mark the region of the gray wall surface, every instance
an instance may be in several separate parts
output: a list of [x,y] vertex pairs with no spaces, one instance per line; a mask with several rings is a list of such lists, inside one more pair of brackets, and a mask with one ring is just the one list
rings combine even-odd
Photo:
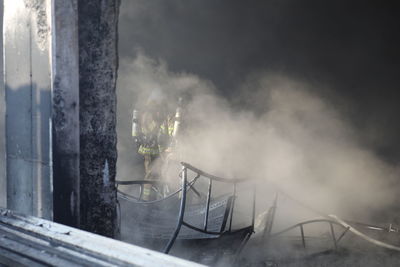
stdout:
[[[4,90],[3,67],[3,36],[1,33],[0,38],[0,96],[0,207],[6,207],[6,190],[7,186],[5,172],[6,174],[5,153],[5,97]],[[4,1],[0,0],[0,29],[4,28],[3,27],[3,2]]]
[[49,35],[50,27],[49,23],[50,9],[49,0],[35,1],[5,2],[4,11],[4,48],[5,54],[4,58],[5,66],[4,72],[6,103],[6,139],[7,161],[7,207],[23,213],[51,219],[52,201],[51,193],[50,134],[51,126],[50,122],[51,106],[51,76]]

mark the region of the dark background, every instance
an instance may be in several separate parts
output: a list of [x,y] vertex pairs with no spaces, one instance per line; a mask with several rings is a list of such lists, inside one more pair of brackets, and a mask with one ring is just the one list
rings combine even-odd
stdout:
[[171,71],[184,71],[196,74],[215,83],[221,95],[232,97],[249,74],[259,71],[269,71],[281,73],[329,88],[332,93],[324,94],[328,98],[333,95],[332,102],[362,134],[362,142],[388,161],[397,164],[400,160],[400,127],[398,123],[400,108],[398,104],[400,77],[399,72],[400,68],[399,37],[400,30],[399,15],[400,10],[394,1],[373,1],[269,0],[250,1],[222,0],[202,1],[194,0],[123,0],[121,7],[119,43],[121,57],[135,57],[138,48],[151,58],[166,60]]

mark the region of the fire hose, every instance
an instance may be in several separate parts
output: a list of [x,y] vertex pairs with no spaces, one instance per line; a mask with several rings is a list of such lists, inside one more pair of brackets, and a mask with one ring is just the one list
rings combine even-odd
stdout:
[[[399,251],[400,251],[400,247],[381,241],[375,239],[361,232],[352,226],[344,220],[335,215],[328,215],[321,212],[315,209],[292,197],[281,190],[279,190],[280,192],[307,209],[312,211],[327,219],[328,220],[330,220],[346,229],[346,233],[348,231],[370,243],[380,247],[392,250]],[[381,227],[374,227],[370,226],[366,228],[368,228],[376,230],[386,230]],[[286,230],[294,228],[293,227],[293,226],[277,233],[271,235],[276,235],[281,233],[286,232]],[[390,229],[392,229],[391,225],[389,228],[389,232],[397,232]],[[276,202],[275,205],[275,210],[276,208]]]
[[357,236],[375,245],[385,248],[393,250],[400,251],[400,247],[389,244],[375,239],[359,231],[335,215],[328,215],[325,217],[329,218],[333,220]]

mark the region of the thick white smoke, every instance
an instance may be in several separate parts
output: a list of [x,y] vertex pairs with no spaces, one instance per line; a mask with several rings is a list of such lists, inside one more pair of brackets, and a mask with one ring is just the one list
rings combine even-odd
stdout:
[[[118,177],[125,179],[138,176],[136,167],[132,164],[133,153],[130,138],[130,115],[134,102],[141,103],[153,88],[161,88],[165,94],[175,98],[182,93],[189,93],[184,123],[187,127],[180,141],[180,160],[188,162],[210,173],[226,177],[241,177],[260,180],[266,189],[275,186],[297,199],[325,213],[334,213],[350,219],[368,219],[369,215],[392,204],[395,198],[394,178],[398,173],[397,169],[385,163],[361,145],[356,130],[343,119],[343,114],[318,94],[316,89],[305,82],[281,75],[265,73],[254,74],[246,85],[242,85],[233,99],[228,100],[220,96],[212,83],[193,74],[170,72],[165,62],[153,60],[140,53],[134,61],[122,61],[119,76],[119,119],[118,123],[119,143],[119,154]],[[259,191],[265,190],[259,186]],[[265,198],[272,199],[272,195]]]

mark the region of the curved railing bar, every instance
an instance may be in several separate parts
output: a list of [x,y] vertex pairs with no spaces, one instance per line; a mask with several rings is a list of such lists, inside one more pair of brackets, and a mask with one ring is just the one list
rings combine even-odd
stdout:
[[347,228],[337,222],[333,220],[325,219],[314,219],[312,220],[304,221],[296,224],[283,230],[279,231],[280,232],[270,234],[270,237],[274,237],[282,234],[298,227],[300,227],[303,225],[314,223],[322,222],[331,223],[342,226],[342,227]]
[[220,182],[231,183],[240,183],[246,181],[248,181],[248,179],[240,178],[242,179],[233,179],[235,178],[229,179],[220,177],[209,174],[199,169],[198,169],[191,165],[185,162],[181,162],[182,166],[183,166],[200,175],[212,180]]
[[214,232],[201,229],[190,224],[184,221],[183,220],[182,225],[183,225],[191,229],[205,234],[216,235],[220,235],[224,233],[225,231],[218,232]]
[[157,180],[129,180],[125,181],[117,180],[114,182],[118,185],[134,185],[149,184],[153,184],[151,185],[158,184],[165,184],[167,183]]
[[[180,187],[179,189],[165,197],[161,199],[152,201],[138,201],[139,199],[121,191],[117,189],[117,193],[121,196],[127,200],[135,203],[136,204],[152,204],[161,202],[166,200],[176,195],[183,190]],[[190,189],[200,176],[198,175],[194,178],[188,184],[187,182],[186,188],[187,186],[189,190]]]
[[[174,232],[164,250],[164,253],[168,254],[173,245],[177,238],[183,224],[190,229],[206,234],[215,235],[220,235],[228,231],[217,232],[207,231],[207,224],[208,216],[206,216],[205,223],[205,228],[204,230],[184,222],[184,217],[186,202],[187,190],[191,188],[200,176],[210,179],[210,183],[213,179],[215,181],[228,183],[233,184],[236,190],[236,184],[242,182],[246,181],[246,179],[228,179],[219,177],[212,175],[200,170],[185,162],[181,162],[182,168],[182,176],[180,175],[182,180],[182,184],[181,188],[166,197],[158,200],[150,201],[139,201],[134,197],[133,197],[128,194],[124,193],[117,189],[118,194],[128,200],[138,204],[151,204],[160,202],[165,200],[181,192],[182,192],[179,214],[177,224]],[[155,184],[160,183],[159,181],[149,180],[138,180],[134,181],[116,181],[117,186],[120,185],[128,185],[137,184],[141,185],[146,184]],[[188,183],[187,180],[187,173],[188,169],[196,173],[197,175],[193,180]],[[253,214],[252,225],[248,228],[252,230],[249,232],[254,232],[254,230],[255,202],[253,204]],[[208,201],[207,211],[209,207],[209,199],[211,195],[209,191],[207,203]],[[232,231],[229,229],[229,233],[234,233],[237,231]],[[233,206],[230,212],[233,213]],[[255,200],[254,196],[253,203]],[[236,230],[241,231],[242,229]],[[211,188],[208,189],[211,191]],[[232,213],[231,218],[232,220]]]
[[179,215],[176,228],[167,245],[164,250],[164,253],[168,254],[174,243],[180,231],[183,221],[186,203],[186,196],[187,190],[186,192],[187,186],[187,171],[186,167],[183,167],[182,174],[182,187],[181,185],[182,194],[180,206]]
[[119,190],[117,190],[118,195],[122,198],[129,201],[133,202],[136,204],[152,204],[167,200],[168,199],[174,196],[180,192],[181,190],[182,189],[178,189],[178,190],[163,198],[158,200],[150,201],[140,201],[140,199],[134,197]]
[[216,235],[221,235],[226,233],[229,234],[234,234],[236,233],[244,230],[247,229],[252,233],[254,232],[252,227],[251,226],[247,227],[242,227],[244,228],[237,229],[233,231],[228,231],[226,230],[218,232],[206,231],[200,228],[194,226],[184,221],[183,220],[182,225],[183,225],[191,229],[205,234]]
[[368,242],[381,247],[393,250],[400,251],[400,247],[389,244],[375,239],[359,231],[347,223],[336,216],[334,215],[328,215],[329,219],[319,219],[311,220],[299,223],[274,234],[271,234],[271,237],[275,237],[281,234],[293,229],[297,227],[301,227],[306,224],[321,222],[326,222],[330,224],[332,227],[332,224],[338,225],[344,228],[345,232],[337,239],[336,240],[333,236],[335,242],[335,246],[337,245],[336,244],[348,231],[365,240]]
[[[164,250],[164,253],[168,254],[173,245],[177,238],[182,226],[183,225],[195,231],[206,234],[215,235],[220,235],[226,232],[231,233],[237,232],[230,229],[227,231],[223,231],[217,232],[207,231],[207,226],[208,214],[206,214],[205,219],[205,228],[204,230],[189,224],[184,221],[184,215],[186,203],[186,195],[187,173],[188,169],[196,173],[197,173],[196,179],[201,176],[210,179],[209,192],[207,199],[207,206],[206,208],[208,212],[209,207],[209,203],[211,195],[210,193],[211,189],[211,181],[215,181],[228,183],[233,184],[235,191],[237,183],[246,181],[246,179],[227,179],[219,177],[212,175],[200,170],[185,162],[181,162],[182,166],[182,195],[180,207],[179,215],[176,228],[167,245]],[[255,232],[254,231],[254,217],[252,223],[252,224],[249,228],[251,233]],[[253,217],[255,213],[255,205],[253,202]],[[230,209],[232,218],[233,209]],[[233,198],[235,198],[236,192],[234,192]],[[242,229],[237,230],[241,231]]]

